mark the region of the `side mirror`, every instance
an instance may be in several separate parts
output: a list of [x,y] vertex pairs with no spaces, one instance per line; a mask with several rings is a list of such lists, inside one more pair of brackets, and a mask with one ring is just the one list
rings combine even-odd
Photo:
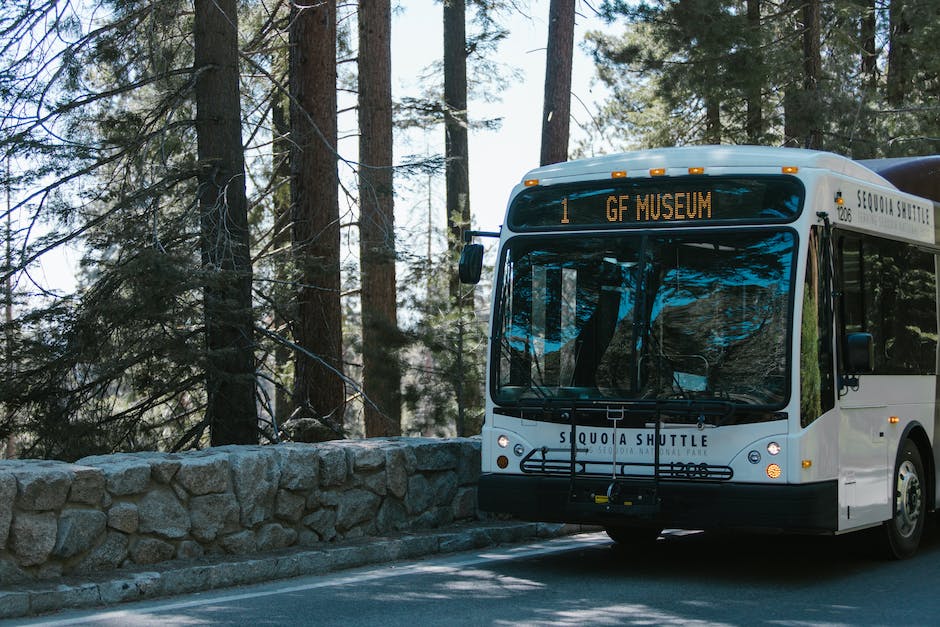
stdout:
[[459,279],[462,284],[478,284],[481,279],[484,250],[483,244],[466,244],[463,249],[459,260],[458,269]]
[[846,336],[846,369],[849,374],[859,374],[872,373],[874,366],[874,347],[873,338],[870,333],[851,333]]

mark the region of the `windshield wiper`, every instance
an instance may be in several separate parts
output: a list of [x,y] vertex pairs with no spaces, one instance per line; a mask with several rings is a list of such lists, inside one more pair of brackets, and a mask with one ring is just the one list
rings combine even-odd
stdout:
[[707,417],[715,417],[714,426],[720,426],[734,415],[736,410],[736,404],[730,400],[713,398],[690,398],[686,399],[656,399],[657,412],[680,413],[696,418],[699,428],[703,428],[707,421]]

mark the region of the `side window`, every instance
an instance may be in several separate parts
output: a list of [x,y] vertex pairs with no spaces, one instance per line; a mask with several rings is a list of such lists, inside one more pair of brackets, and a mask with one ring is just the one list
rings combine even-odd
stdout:
[[851,333],[868,331],[866,320],[863,295],[865,286],[865,275],[862,264],[863,260],[863,248],[861,239],[851,236],[844,236],[839,239],[839,252],[841,287],[841,307],[842,325],[847,333]]
[[882,350],[883,370],[897,374],[934,374],[936,369],[937,325],[935,255],[912,247],[892,247],[889,242],[880,242],[880,256],[885,272],[881,277],[887,286],[879,296],[879,308],[882,312],[884,340]]
[[842,292],[841,305],[842,325],[846,333],[867,332],[872,334],[874,342],[874,374],[932,374],[936,373],[937,325],[936,262],[933,254],[918,249],[914,246],[867,236],[846,235],[839,238],[839,260]]
[[834,362],[832,352],[831,314],[828,309],[824,280],[825,270],[822,265],[826,257],[820,249],[820,240],[818,229],[814,227],[810,234],[808,259],[803,294],[800,365],[801,423],[804,428],[834,406]]

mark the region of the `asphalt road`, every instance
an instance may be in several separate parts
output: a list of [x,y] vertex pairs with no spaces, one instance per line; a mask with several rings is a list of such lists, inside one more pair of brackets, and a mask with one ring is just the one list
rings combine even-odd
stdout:
[[650,550],[626,551],[610,542],[604,534],[589,534],[350,571],[135,604],[98,612],[68,612],[16,624],[77,625],[334,625],[353,626],[500,625],[939,625],[940,617],[940,534],[932,527],[918,556],[903,562],[884,561],[870,555],[871,537],[830,538],[732,535],[668,532]]

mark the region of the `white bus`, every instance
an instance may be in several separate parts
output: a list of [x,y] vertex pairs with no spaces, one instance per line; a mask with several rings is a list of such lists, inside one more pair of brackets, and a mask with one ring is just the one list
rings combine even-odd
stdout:
[[[901,559],[917,551],[928,512],[938,504],[938,297],[937,272],[940,157],[863,164],[829,153],[784,148],[711,146],[641,151],[551,165],[530,171],[510,195],[505,222],[498,234],[467,233],[500,236],[493,292],[479,502],[481,509],[533,520],[600,524],[620,544],[654,540],[663,529],[759,529],[832,535],[880,526],[888,554]],[[463,282],[479,281],[483,246],[469,243],[460,264]],[[934,193],[933,200],[902,191],[875,170],[892,173]]]

